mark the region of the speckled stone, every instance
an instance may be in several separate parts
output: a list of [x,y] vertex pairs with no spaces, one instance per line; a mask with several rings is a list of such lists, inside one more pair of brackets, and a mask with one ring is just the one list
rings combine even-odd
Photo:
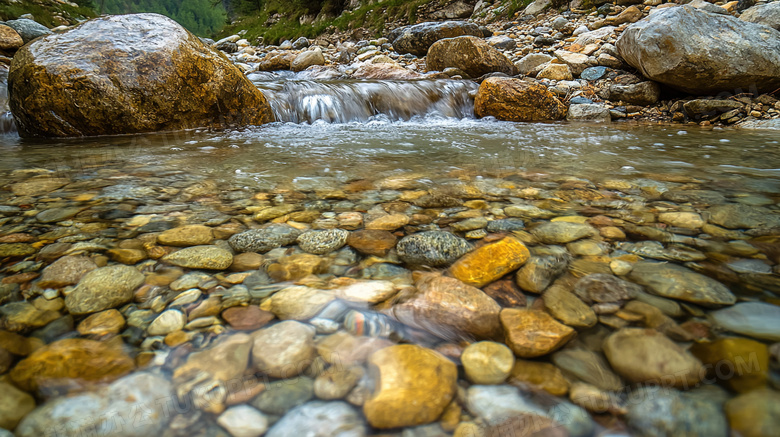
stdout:
[[327,230],[318,230],[305,232],[298,237],[297,240],[299,247],[306,252],[321,255],[327,254],[339,249],[345,245],[349,236],[349,232],[341,229],[331,229]]
[[399,257],[406,263],[414,265],[442,266],[450,264],[465,254],[472,250],[472,246],[466,240],[448,232],[438,231],[429,231],[411,235],[405,237],[398,242],[397,249]]
[[272,224],[264,228],[245,231],[232,236],[228,241],[232,248],[238,252],[266,252],[272,249],[293,244],[301,234],[301,231],[291,226],[284,224]]

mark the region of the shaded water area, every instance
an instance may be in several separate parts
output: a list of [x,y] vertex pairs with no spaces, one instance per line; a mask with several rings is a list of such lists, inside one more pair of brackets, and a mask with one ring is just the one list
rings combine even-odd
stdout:
[[0,402],[0,426],[24,435],[299,435],[500,436],[678,435],[727,436],[731,427],[746,435],[771,435],[780,403],[778,391],[780,219],[780,136],[771,132],[622,124],[510,123],[472,117],[473,82],[310,81],[297,76],[257,75],[252,78],[268,97],[279,122],[260,127],[62,140],[23,140],[8,127],[0,136],[0,391],[13,402]]

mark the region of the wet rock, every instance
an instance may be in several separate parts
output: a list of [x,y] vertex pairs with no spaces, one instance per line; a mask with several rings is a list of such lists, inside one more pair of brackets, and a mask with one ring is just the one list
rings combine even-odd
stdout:
[[752,302],[743,302],[737,304],[732,307],[716,311],[711,314],[712,319],[721,327],[730,331],[755,338],[773,341],[780,341],[780,307],[768,303]]
[[283,52],[282,53],[270,54],[261,60],[261,61],[258,65],[258,71],[270,71],[289,70],[292,61],[297,57],[297,53]]
[[345,402],[332,402],[312,401],[295,408],[278,421],[267,433],[265,437],[281,437],[296,436],[319,437],[362,437],[366,435],[365,425],[359,413],[351,406]]
[[591,274],[582,278],[575,283],[573,292],[587,304],[598,303],[613,303],[626,301],[634,297],[637,293],[642,291],[641,287],[635,284],[607,274]]
[[382,257],[385,257],[390,250],[394,248],[397,242],[397,237],[388,231],[367,229],[357,231],[350,233],[347,239],[347,245],[364,254]]
[[16,332],[28,331],[32,329],[43,327],[60,317],[60,313],[58,311],[42,309],[37,308],[27,301],[20,302],[11,302],[0,307],[0,311],[2,326],[6,329]]
[[266,252],[272,249],[293,244],[301,234],[301,231],[286,224],[271,224],[264,228],[260,229],[245,231],[231,236],[228,241],[232,248],[237,252]]
[[550,363],[522,360],[517,360],[510,373],[509,380],[513,385],[524,384],[533,388],[543,390],[555,396],[565,396],[569,389],[569,383],[564,377],[560,369]]
[[772,2],[754,6],[746,10],[739,16],[740,20],[752,23],[759,24],[770,27],[780,31],[780,4]]
[[297,242],[300,248],[306,252],[320,255],[327,254],[339,249],[345,245],[349,236],[349,232],[341,229],[331,229],[327,230],[310,231],[302,233],[297,239]]
[[548,312],[558,320],[569,326],[577,328],[586,328],[594,326],[598,321],[597,317],[594,311],[574,294],[569,289],[570,285],[567,283],[555,283],[545,290],[543,296],[544,305]]
[[742,393],[764,387],[767,381],[769,369],[769,353],[766,345],[749,339],[735,337],[721,339],[707,343],[696,343],[690,348],[690,352],[710,368],[712,376],[718,377],[726,383],[732,390]]
[[77,331],[82,335],[91,335],[100,336],[117,334],[125,327],[126,323],[124,316],[120,312],[115,309],[108,310],[93,314],[88,317],[78,324]]
[[573,223],[560,221],[558,222],[548,222],[536,227],[531,231],[534,236],[542,242],[546,244],[564,244],[584,238],[596,235],[597,231],[589,225],[580,223]]
[[290,65],[290,70],[298,72],[306,69],[309,67],[316,65],[325,65],[325,59],[320,48],[315,48],[315,49],[302,52],[293,59]]
[[401,54],[410,53],[417,56],[423,56],[427,54],[430,47],[437,41],[446,38],[452,38],[467,35],[481,37],[482,33],[476,24],[464,21],[451,21],[442,23],[434,22],[422,23],[397,29],[392,32],[390,38],[394,49]]
[[231,307],[222,312],[221,316],[232,328],[240,330],[255,330],[264,326],[274,319],[274,314],[268,311],[265,311],[256,306],[248,306],[246,307]]
[[0,382],[0,391],[3,395],[0,399],[0,428],[9,430],[13,430],[21,420],[25,416],[37,406],[33,397],[10,384],[4,382]]
[[484,341],[468,345],[461,356],[461,361],[468,379],[474,384],[489,385],[500,384],[504,382],[509,375],[515,362],[514,356],[509,348],[502,344],[489,341]]
[[158,244],[173,246],[181,246],[185,247],[190,246],[207,245],[211,243],[213,237],[211,228],[203,225],[188,225],[167,230],[158,235],[157,240]]
[[352,75],[353,78],[358,79],[389,80],[411,80],[423,77],[422,75],[395,63],[368,63],[359,67]]
[[311,326],[295,321],[285,321],[256,332],[253,336],[252,362],[257,370],[276,378],[289,378],[300,374],[310,365],[316,355],[314,344],[314,337],[315,331]]
[[233,261],[229,269],[232,271],[241,272],[259,269],[262,265],[265,258],[259,254],[251,252],[247,252],[238,254],[233,257]]
[[20,48],[24,43],[22,38],[13,28],[4,25],[0,25],[0,50],[9,52],[13,52]]
[[25,44],[39,37],[52,34],[52,32],[45,26],[36,22],[33,20],[25,18],[21,18],[19,19],[6,21],[4,24],[9,27],[13,28],[21,37]]
[[172,416],[157,404],[162,399],[169,399],[173,392],[170,383],[164,378],[145,372],[140,372],[124,377],[97,391],[66,397],[59,397],[47,402],[25,417],[16,430],[16,435],[23,437],[37,437],[55,429],[63,430],[72,435],[80,435],[93,432],[97,429],[106,437],[144,437],[161,434]]
[[[688,6],[683,6],[661,10],[630,26],[622,33],[616,44],[622,58],[649,79],[692,94],[715,94],[720,91],[732,92],[736,89],[746,90],[756,86],[759,92],[770,92],[780,86],[780,53],[776,49],[780,43],[780,34],[773,34],[773,29],[740,20],[730,16],[713,14]],[[711,36],[720,35],[716,40]]]
[[406,225],[409,223],[409,217],[403,214],[389,214],[377,218],[366,223],[366,229],[371,230],[378,230],[393,231]]
[[609,99],[613,101],[622,101],[626,103],[643,106],[647,106],[655,104],[658,100],[660,96],[660,87],[657,83],[650,81],[647,81],[629,85],[624,85],[614,84],[609,87]]
[[10,187],[13,194],[17,196],[37,196],[54,191],[70,183],[70,179],[60,178],[44,177],[42,178],[36,178],[13,184]]
[[635,265],[629,276],[631,280],[647,287],[649,291],[656,295],[685,301],[705,306],[714,306],[731,305],[736,302],[736,297],[723,285],[715,280],[678,265],[666,263],[658,263],[640,262]]
[[522,290],[535,293],[540,293],[546,289],[552,282],[566,270],[567,263],[565,259],[555,256],[534,256],[517,272],[515,279],[517,284]]
[[256,408],[265,413],[282,416],[294,408],[307,402],[313,398],[314,392],[314,382],[311,378],[305,377],[299,377],[295,378],[279,380],[267,385],[265,390],[254,399],[251,404]]
[[486,230],[492,233],[509,232],[517,230],[521,230],[525,228],[525,224],[523,220],[512,218],[507,219],[502,219],[489,221],[486,226]]
[[728,437],[728,426],[718,403],[694,398],[667,387],[642,387],[631,393],[627,402],[628,409],[626,419],[630,428],[637,436],[650,437],[681,435],[701,437],[709,436],[718,437]]
[[36,250],[32,245],[23,243],[6,243],[4,244],[0,244],[0,258],[13,257],[13,258],[20,257],[24,257],[35,254]]
[[726,402],[725,409],[729,424],[734,433],[744,437],[755,437],[772,435],[780,426],[780,396],[776,391],[768,389],[759,389],[736,397]]
[[501,332],[498,317],[500,306],[483,292],[454,278],[446,277],[433,273],[420,275],[416,283],[417,293],[402,299],[392,309],[393,315],[404,324],[428,331],[442,338],[454,340],[474,338],[492,338]]
[[248,367],[250,354],[252,347],[252,338],[248,335],[240,333],[221,337],[212,347],[194,352],[188,356],[186,361],[173,371],[174,382],[181,384],[194,379],[200,379],[204,375],[214,381],[221,382],[227,382],[240,377]]
[[547,79],[557,81],[569,81],[573,80],[574,76],[569,66],[561,63],[549,63],[537,73],[536,78],[539,79]]
[[35,351],[15,366],[10,373],[10,377],[16,385],[25,390],[30,391],[43,390],[71,383],[70,379],[79,379],[92,382],[102,382],[115,380],[133,370],[135,366],[133,359],[124,353],[121,347],[121,343],[111,342],[100,342],[91,340],[75,338],[56,341]]
[[669,385],[677,387],[691,387],[698,382],[701,376],[702,364],[698,359],[659,332],[651,329],[631,328],[624,328],[609,336],[603,344],[604,352],[612,367],[618,373],[629,381],[639,383],[653,382],[664,385]]
[[515,70],[514,64],[502,53],[480,38],[473,36],[459,36],[461,37],[449,38],[440,40],[431,45],[427,55],[426,62],[428,70],[442,71],[449,67],[458,68],[472,77],[479,77],[486,74],[496,72],[513,75]]
[[187,321],[187,317],[180,311],[176,309],[170,309],[165,311],[152,321],[147,330],[148,334],[153,336],[160,335],[165,335],[183,328]]
[[369,359],[369,365],[374,367],[377,375],[377,385],[374,396],[366,401],[363,408],[367,420],[373,427],[382,429],[420,425],[433,422],[440,416],[455,394],[456,389],[457,367],[437,352],[414,345],[396,345],[375,352]]
[[69,219],[79,213],[83,209],[79,207],[65,207],[63,208],[56,208],[48,209],[37,214],[36,216],[36,220],[42,223],[53,223],[58,222]]
[[260,437],[268,430],[268,420],[266,416],[254,408],[247,405],[238,405],[228,409],[217,418],[217,423],[230,433],[231,437]]
[[773,227],[780,226],[780,216],[776,215],[766,208],[741,204],[725,204],[712,207],[707,210],[708,222],[730,229],[737,229],[765,227]]
[[332,292],[301,286],[292,287],[286,288],[274,294],[261,305],[261,309],[269,311],[275,314],[278,319],[285,320],[307,320],[313,317],[329,303],[335,299],[335,295]]
[[[9,85],[14,87],[10,103],[21,135],[55,137],[121,134],[238,124],[260,124],[274,120],[271,110],[262,93],[232,64],[172,20],[157,14],[133,14],[97,18],[69,32],[43,37],[20,49],[15,56],[16,61],[9,74]],[[68,89],[80,89],[75,95],[67,94]],[[40,93],[44,87],[54,92]]]
[[317,346],[317,350],[319,355],[328,362],[335,365],[350,366],[356,364],[363,364],[371,354],[379,350],[394,345],[391,341],[385,339],[361,336],[356,336],[344,331],[339,331],[318,341]]
[[180,267],[196,269],[223,270],[226,269],[232,264],[233,256],[228,250],[215,246],[203,245],[205,246],[195,246],[184,248],[163,257],[161,261]]
[[122,305],[132,300],[134,290],[144,283],[144,275],[133,267],[121,265],[116,265],[101,268],[91,271],[82,277],[75,289],[65,297],[65,305],[70,313],[76,315],[87,314],[117,307]]
[[488,425],[498,425],[515,416],[522,416],[528,414],[545,415],[545,411],[530,400],[523,397],[520,391],[515,387],[504,385],[473,385],[467,390],[466,401],[466,406],[470,413],[481,419]]
[[662,213],[658,215],[658,220],[669,225],[689,229],[699,229],[706,223],[699,214],[690,212],[672,212],[668,213]]
[[530,258],[530,253],[524,244],[515,238],[510,236],[497,242],[485,245],[463,256],[451,266],[450,273],[456,278],[467,284],[480,288],[498,279],[522,266]]
[[404,262],[414,265],[443,266],[451,263],[472,250],[472,246],[466,240],[448,232],[440,231],[430,231],[413,234],[402,238],[398,243],[396,248],[399,256]]
[[479,117],[493,116],[500,120],[511,121],[541,121],[562,119],[566,114],[566,107],[550,92],[542,85],[523,81],[518,79],[491,77],[482,82],[475,98],[475,114]]
[[386,300],[396,294],[396,287],[391,281],[360,281],[336,290],[337,295],[346,300],[358,302],[366,302],[371,304],[375,304]]
[[566,344],[577,333],[571,328],[559,323],[551,316],[541,311],[528,309],[516,309],[504,308],[500,314],[500,321],[504,329],[506,343],[518,357],[531,358],[545,355],[554,351]]

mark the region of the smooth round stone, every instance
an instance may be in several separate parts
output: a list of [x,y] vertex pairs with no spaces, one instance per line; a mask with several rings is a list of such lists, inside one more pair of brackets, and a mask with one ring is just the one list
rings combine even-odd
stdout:
[[231,247],[237,252],[266,252],[275,248],[293,244],[301,234],[301,231],[287,224],[271,224],[264,228],[245,231],[230,237],[228,241]]
[[473,385],[467,389],[467,409],[473,415],[481,419],[489,425],[497,425],[510,418],[520,415],[531,414],[546,415],[545,410],[523,395],[517,387],[506,385]]
[[314,341],[315,329],[309,325],[294,321],[285,321],[263,329],[253,334],[254,343],[252,353],[252,362],[257,370],[276,378],[289,378],[300,374],[309,366],[316,356]]
[[349,236],[349,232],[341,229],[331,229],[327,230],[320,230],[304,232],[297,238],[297,242],[300,248],[306,252],[319,255],[324,255],[339,249],[345,245]]
[[514,356],[511,350],[506,346],[499,343],[487,341],[470,344],[463,352],[461,356],[461,361],[464,367],[468,379],[475,384],[490,385],[503,383],[509,375],[515,362]]
[[616,275],[620,276],[624,276],[630,273],[633,268],[632,264],[626,261],[620,260],[614,260],[610,262],[610,268],[612,272]]
[[116,265],[101,268],[91,271],[82,277],[75,289],[65,297],[65,304],[69,312],[74,315],[87,314],[117,307],[132,300],[134,290],[144,283],[144,275],[132,266]]
[[62,221],[70,218],[74,216],[80,212],[83,209],[79,207],[67,207],[63,208],[55,208],[46,210],[41,212],[36,215],[37,220],[42,223],[53,223]]
[[737,435],[745,437],[761,437],[775,435],[780,427],[780,394],[776,391],[766,388],[745,393],[730,400],[725,404],[725,409],[731,428]]
[[658,219],[661,222],[672,226],[690,229],[696,229],[700,228],[706,223],[699,214],[691,212],[670,212],[659,214]]
[[397,242],[397,237],[388,231],[367,229],[358,231],[352,232],[347,239],[347,244],[351,247],[364,254],[382,257],[386,256],[389,251],[394,248]]
[[592,226],[585,224],[559,221],[557,222],[551,222],[543,224],[533,229],[531,233],[541,241],[546,244],[564,244],[584,238],[596,235],[597,231]]
[[627,405],[626,419],[630,429],[638,436],[645,437],[688,435],[688,436],[727,437],[729,427],[722,411],[717,403],[695,399],[670,388],[648,387],[643,387],[631,393]]
[[348,403],[339,401],[332,402],[312,401],[295,408],[279,420],[267,433],[265,437],[286,437],[295,436],[318,437],[330,437],[334,436],[345,437],[364,437],[366,433],[366,425],[358,412]]
[[263,310],[256,306],[249,306],[245,307],[231,307],[222,312],[222,317],[229,325],[235,329],[244,330],[253,330],[258,329],[266,325],[275,317],[273,313]]
[[486,226],[486,230],[491,233],[508,232],[525,229],[525,224],[522,219],[512,218],[507,219],[501,219],[497,220],[489,221]]
[[598,66],[594,67],[588,67],[580,74],[580,78],[590,81],[594,81],[602,78],[606,72],[607,68],[603,66]]
[[298,377],[291,379],[279,380],[267,385],[266,389],[255,398],[252,402],[252,406],[267,414],[279,415],[283,415],[292,409],[307,402],[313,398],[314,394],[314,382],[311,378],[305,377]]
[[718,325],[730,331],[755,338],[773,341],[780,341],[780,307],[770,304],[758,302],[743,302],[727,308],[713,312],[711,316]]
[[660,263],[640,262],[635,264],[629,276],[631,280],[647,287],[649,291],[658,296],[682,300],[689,302],[706,306],[733,305],[736,301],[736,297],[721,283],[711,278],[695,272],[685,267],[668,263]]
[[267,431],[268,427],[268,420],[265,415],[253,407],[246,405],[238,405],[228,409],[218,417],[217,423],[230,433],[231,437],[259,437]]
[[738,273],[770,274],[772,273],[772,267],[761,260],[753,259],[741,259],[728,262],[726,265],[730,269]]
[[342,298],[346,300],[358,302],[365,302],[373,304],[384,301],[396,294],[396,285],[389,281],[361,281],[341,288],[337,290],[337,294]]
[[706,211],[709,217],[708,222],[730,229],[737,229],[780,226],[780,217],[772,213],[768,208],[738,204],[724,204],[712,207]]
[[316,378],[314,384],[314,392],[317,398],[325,400],[335,400],[345,398],[349,393],[357,384],[364,375],[364,371],[362,367],[357,366],[344,369],[343,366],[337,364],[327,370]]
[[0,427],[11,430],[15,428],[21,419],[34,409],[36,405],[35,401],[33,397],[10,384],[5,382],[0,382],[0,393],[3,393],[0,397]]
[[230,267],[231,271],[241,272],[255,270],[259,269],[262,266],[264,259],[263,255],[251,252],[237,254],[233,257],[233,261]]
[[150,324],[147,330],[147,334],[154,336],[161,335],[165,335],[183,328],[187,321],[187,317],[180,311],[175,309],[171,309],[163,312]]
[[212,229],[206,226],[200,225],[188,225],[167,230],[158,235],[157,242],[162,245],[177,246],[191,246],[206,245],[210,244],[213,238]]
[[216,246],[195,246],[182,249],[165,256],[161,259],[165,262],[180,267],[198,269],[221,270],[226,269],[232,264],[233,256],[229,251]]
[[465,254],[472,250],[471,244],[464,239],[448,232],[440,231],[428,231],[407,236],[400,240],[397,245],[398,256],[406,263],[414,265],[444,266],[450,264]]
[[77,331],[82,335],[98,335],[98,336],[114,334],[118,334],[125,325],[125,318],[117,309],[110,309],[108,310],[93,314],[88,317],[78,324]]

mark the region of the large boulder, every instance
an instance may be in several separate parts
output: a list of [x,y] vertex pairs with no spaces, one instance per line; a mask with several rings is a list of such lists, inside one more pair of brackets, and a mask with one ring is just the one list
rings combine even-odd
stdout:
[[22,136],[59,137],[120,134],[248,124],[260,124],[273,120],[272,112],[263,94],[223,55],[213,50],[171,19],[154,13],[103,17],[89,21],[65,33],[41,37],[20,49],[14,57],[9,75],[10,106]]
[[561,119],[565,117],[567,111],[566,106],[562,103],[543,85],[518,79],[491,77],[482,82],[475,98],[475,114],[479,117],[493,116],[500,120],[511,121],[540,121]]
[[771,92],[780,87],[780,33],[768,27],[746,22],[730,16],[713,14],[688,6],[666,8],[628,27],[615,44],[622,58],[650,79],[691,94],[715,94],[722,91],[735,93],[743,91]]
[[463,21],[449,21],[447,22],[428,22],[404,27],[394,31],[390,36],[394,48],[398,53],[403,54],[410,53],[417,56],[424,56],[433,43],[441,39],[469,35],[481,37],[482,33],[477,24]]
[[498,72],[510,75],[515,74],[515,66],[505,55],[482,39],[472,36],[459,36],[461,37],[443,39],[436,42],[429,48],[426,62],[428,69],[442,71],[446,68],[451,67],[458,68],[472,77],[479,77],[489,73]]
[[780,31],[780,2],[775,1],[770,3],[754,6],[744,11],[740,16],[740,20],[763,25],[773,28]]

